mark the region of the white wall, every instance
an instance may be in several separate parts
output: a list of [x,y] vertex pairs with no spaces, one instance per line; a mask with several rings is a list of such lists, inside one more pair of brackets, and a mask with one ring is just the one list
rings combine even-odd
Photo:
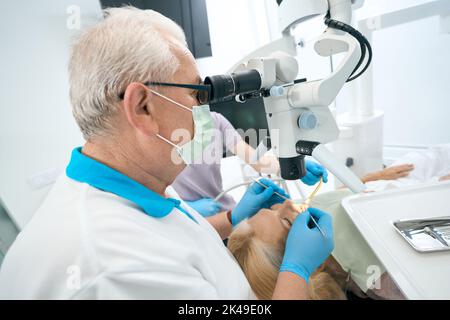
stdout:
[[450,113],[450,34],[445,35],[439,33],[439,19],[435,17],[379,31],[374,34],[374,49],[379,50],[374,60],[374,105],[385,112],[384,129],[384,143],[400,145],[424,145],[450,142],[450,131],[449,127]]
[[[385,111],[384,128],[384,145],[400,145],[417,146],[450,142],[450,131],[448,127],[448,120],[450,116],[450,64],[449,56],[450,48],[450,34],[441,34],[439,16],[424,19],[373,32],[372,46],[374,51],[373,67],[374,71],[374,100],[375,108]],[[366,18],[423,3],[433,2],[435,0],[366,0],[366,5],[357,12],[357,19]],[[337,102],[338,111],[343,112],[349,110],[351,102],[345,90]]]
[[[275,0],[230,0],[224,1],[206,0],[211,44],[212,48],[212,57],[196,59],[202,76],[213,75],[227,72],[234,64],[253,51],[281,37],[281,33],[278,24],[278,7]],[[318,57],[315,53],[309,50],[300,50],[299,54],[300,68],[300,74],[318,77],[329,72],[329,60]],[[323,21],[319,18],[304,24],[296,30],[295,34],[298,39],[306,40],[308,46],[313,44],[313,40],[324,30]]]
[[224,1],[212,0],[206,0],[209,27],[212,50],[212,57],[197,59],[198,66],[202,77],[225,73],[237,62],[249,53],[262,46],[270,42],[273,31],[267,21],[268,14],[273,14],[268,12],[265,4],[265,0],[228,0]]
[[[68,7],[75,3],[69,0],[59,1],[46,0],[36,1],[19,0],[0,2],[0,37],[2,43],[0,57],[0,196],[9,212],[21,227],[25,225],[48,191],[48,186],[34,190],[28,181],[30,177],[47,171],[48,176],[42,181],[44,185],[52,180],[55,174],[63,171],[73,147],[82,144],[82,138],[72,117],[68,94],[67,65],[70,37],[73,32],[67,27]],[[101,17],[100,6],[97,1],[85,0],[76,1],[81,11],[81,28]]]

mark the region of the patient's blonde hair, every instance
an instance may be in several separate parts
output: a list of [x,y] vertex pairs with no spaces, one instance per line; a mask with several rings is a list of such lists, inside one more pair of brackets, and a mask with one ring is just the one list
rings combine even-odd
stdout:
[[[256,237],[254,230],[246,221],[235,229],[228,240],[228,247],[238,262],[247,278],[252,289],[258,299],[265,300],[269,300],[272,298],[284,252],[284,242],[274,246],[266,243]],[[312,300],[346,300],[345,295],[337,283],[328,273],[319,270],[311,276],[309,286],[309,295]]]

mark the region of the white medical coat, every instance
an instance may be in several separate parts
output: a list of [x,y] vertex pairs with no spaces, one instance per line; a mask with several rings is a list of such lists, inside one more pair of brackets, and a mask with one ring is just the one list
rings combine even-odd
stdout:
[[59,178],[43,204],[12,245],[4,260],[0,273],[0,299],[251,299],[255,298],[246,278],[236,261],[232,256],[213,227],[199,214],[182,203],[182,207],[194,217],[198,224],[176,208],[164,218],[157,218],[149,216],[133,203],[117,196],[71,179],[64,175]]

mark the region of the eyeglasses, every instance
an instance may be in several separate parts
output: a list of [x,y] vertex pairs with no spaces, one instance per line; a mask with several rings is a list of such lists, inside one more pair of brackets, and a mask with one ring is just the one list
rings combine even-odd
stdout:
[[[200,83],[201,84],[180,84],[176,83],[154,82],[145,82],[144,85],[147,86],[161,86],[174,87],[191,89],[196,90],[198,91],[196,97],[200,104],[205,104],[209,103],[209,101],[211,94],[211,86]],[[124,98],[124,94],[126,93],[121,93],[119,96],[122,101]]]

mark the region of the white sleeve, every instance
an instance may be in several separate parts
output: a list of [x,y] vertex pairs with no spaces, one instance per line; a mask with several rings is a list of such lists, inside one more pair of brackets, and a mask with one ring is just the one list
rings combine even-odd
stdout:
[[433,178],[443,176],[450,173],[450,146],[435,146],[425,151],[411,152],[403,156],[392,164],[392,166],[410,163],[414,165],[414,169],[406,179],[413,179],[418,180],[421,182],[426,182]]
[[216,289],[199,274],[197,275],[187,272],[180,271],[175,272],[148,270],[137,270],[133,271],[127,271],[107,272],[102,274],[92,285],[91,289],[95,291],[96,299],[171,299],[176,300],[215,299],[219,299]]

